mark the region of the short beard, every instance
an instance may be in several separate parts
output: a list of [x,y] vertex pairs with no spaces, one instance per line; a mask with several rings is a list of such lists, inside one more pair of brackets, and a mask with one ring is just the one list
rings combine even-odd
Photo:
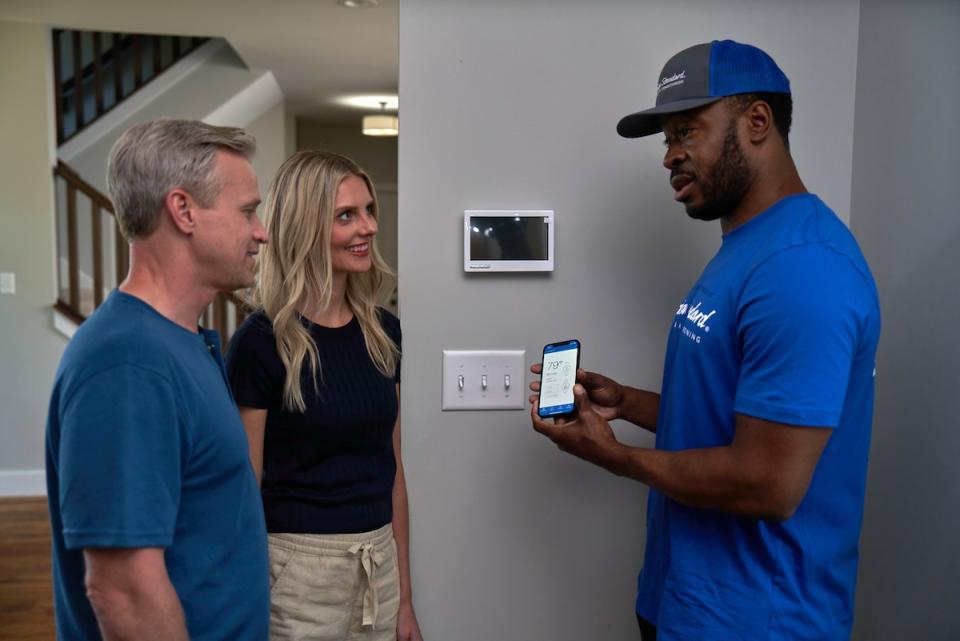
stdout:
[[736,128],[736,122],[733,118],[728,127],[720,154],[709,175],[704,177],[701,186],[704,202],[698,206],[686,206],[686,211],[691,218],[707,221],[711,221],[731,215],[744,197],[753,179],[753,173],[739,143]]

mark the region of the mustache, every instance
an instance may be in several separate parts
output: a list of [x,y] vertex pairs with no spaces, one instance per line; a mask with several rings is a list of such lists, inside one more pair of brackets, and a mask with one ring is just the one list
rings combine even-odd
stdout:
[[675,168],[670,171],[669,178],[671,182],[675,177],[681,176],[685,176],[693,180],[697,179],[696,178],[696,174],[690,171],[685,171],[679,168]]

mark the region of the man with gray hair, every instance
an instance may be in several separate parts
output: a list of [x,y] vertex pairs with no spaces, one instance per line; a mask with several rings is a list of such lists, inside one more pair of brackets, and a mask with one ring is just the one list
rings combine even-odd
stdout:
[[256,254],[267,235],[255,212],[261,199],[250,159],[255,142],[241,130],[182,120],[161,120],[132,127],[115,144],[108,163],[108,187],[122,232],[130,244],[130,268],[125,280],[79,329],[66,350],[56,376],[48,416],[46,452],[47,482],[53,541],[53,565],[57,637],[63,641],[98,639],[182,639],[263,640],[268,637],[269,601],[266,531],[258,487],[248,460],[246,438],[225,377],[218,333],[198,327],[198,318],[218,293],[252,285]]

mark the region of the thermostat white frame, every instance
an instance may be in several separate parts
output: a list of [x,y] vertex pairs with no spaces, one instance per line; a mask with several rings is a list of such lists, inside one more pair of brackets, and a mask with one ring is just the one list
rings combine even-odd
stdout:
[[[464,271],[473,273],[484,272],[511,272],[554,271],[554,246],[554,210],[464,210],[463,236],[464,252]],[[470,255],[470,241],[471,217],[503,217],[542,218],[547,225],[547,258],[543,260],[473,260]]]

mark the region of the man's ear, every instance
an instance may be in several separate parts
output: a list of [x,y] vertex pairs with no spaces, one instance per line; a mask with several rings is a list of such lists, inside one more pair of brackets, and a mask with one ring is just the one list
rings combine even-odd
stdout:
[[165,207],[165,212],[175,227],[183,234],[190,235],[195,231],[196,222],[197,204],[188,192],[180,188],[173,188],[167,194],[164,201]]
[[746,122],[747,136],[750,142],[757,144],[762,142],[771,135],[774,125],[773,115],[769,104],[762,100],[756,100],[745,111],[743,115]]

